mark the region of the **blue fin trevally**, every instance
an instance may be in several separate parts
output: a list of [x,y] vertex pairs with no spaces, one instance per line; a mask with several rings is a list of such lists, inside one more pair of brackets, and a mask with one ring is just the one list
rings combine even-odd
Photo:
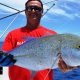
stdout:
[[28,40],[30,41],[27,41],[21,45],[17,47],[9,52],[7,53],[13,55],[16,60],[17,60],[15,64],[13,65],[17,65],[21,67],[29,69],[35,71],[43,70],[48,68],[53,69],[58,68],[59,55],[60,56],[61,56],[65,63],[70,66],[80,66],[80,36],[79,36],[72,34],[58,34],[54,35],[51,35],[38,38],[34,38]]

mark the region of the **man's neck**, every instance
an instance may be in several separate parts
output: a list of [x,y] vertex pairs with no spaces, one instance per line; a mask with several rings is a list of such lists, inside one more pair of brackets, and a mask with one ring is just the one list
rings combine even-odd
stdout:
[[29,30],[33,30],[38,28],[40,25],[38,24],[39,25],[34,25],[28,24],[26,25]]

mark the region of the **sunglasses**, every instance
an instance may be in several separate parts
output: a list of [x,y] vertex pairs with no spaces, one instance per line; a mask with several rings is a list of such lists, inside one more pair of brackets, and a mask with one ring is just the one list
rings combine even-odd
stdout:
[[32,11],[33,9],[37,12],[42,12],[42,8],[37,6],[27,6],[26,9],[28,11]]

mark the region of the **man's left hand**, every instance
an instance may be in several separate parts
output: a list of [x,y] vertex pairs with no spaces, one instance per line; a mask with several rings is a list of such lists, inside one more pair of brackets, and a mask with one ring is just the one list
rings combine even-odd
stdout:
[[77,67],[70,66],[65,63],[61,57],[60,58],[58,64],[59,69],[63,72],[67,72],[77,68]]

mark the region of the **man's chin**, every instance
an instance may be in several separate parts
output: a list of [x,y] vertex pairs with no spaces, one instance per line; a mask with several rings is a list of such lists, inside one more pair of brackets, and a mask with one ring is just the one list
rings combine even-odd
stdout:
[[31,18],[31,22],[34,23],[38,22],[38,19],[36,18]]
[[34,18],[30,18],[33,20],[38,20],[35,16]]

